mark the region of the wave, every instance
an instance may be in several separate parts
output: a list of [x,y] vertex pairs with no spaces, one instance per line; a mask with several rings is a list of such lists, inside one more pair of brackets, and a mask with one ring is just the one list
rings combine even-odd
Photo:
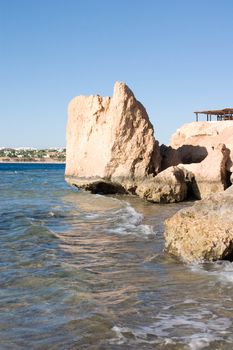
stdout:
[[227,261],[215,261],[217,262],[202,263],[204,264],[194,263],[188,265],[191,270],[196,273],[207,274],[205,275],[212,276],[222,283],[233,283],[233,262]]
[[81,192],[73,194],[65,198],[68,202],[76,206],[72,208],[73,216],[77,220],[73,223],[76,229],[80,225],[89,224],[89,228],[91,227],[98,232],[121,235],[132,235],[148,237],[156,234],[153,226],[146,223],[143,214],[138,212],[126,201],[120,198],[100,195],[99,194],[95,195]]
[[111,227],[108,228],[108,232],[111,233],[125,235],[133,234],[139,236],[147,236],[154,235],[156,234],[153,228],[153,226],[149,225],[143,223],[144,219],[144,216],[140,213],[139,213],[127,202],[123,202],[124,207],[112,213],[111,217],[112,223]]
[[195,313],[185,313],[182,315],[167,314],[163,312],[159,313],[155,318],[158,320],[149,325],[132,327],[119,326],[115,325],[112,329],[116,336],[110,340],[110,344],[125,345],[150,344],[157,344],[165,346],[169,344],[180,346],[185,345],[187,349],[194,350],[198,350],[212,345],[211,343],[224,340],[226,335],[231,335],[230,327],[232,326],[232,322],[229,318],[223,317],[219,317],[216,315],[205,309],[200,309]]

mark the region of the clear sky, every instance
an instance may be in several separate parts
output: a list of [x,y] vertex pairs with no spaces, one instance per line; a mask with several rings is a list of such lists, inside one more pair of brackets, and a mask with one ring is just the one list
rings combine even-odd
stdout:
[[23,146],[46,147],[65,145],[66,112],[68,103],[72,97],[82,94],[99,94],[111,96],[115,80],[124,81],[133,91],[138,100],[144,104],[154,126],[156,138],[162,143],[168,143],[172,133],[183,124],[194,120],[193,110],[204,109],[233,107],[233,0],[65,0],[0,0],[0,146]]

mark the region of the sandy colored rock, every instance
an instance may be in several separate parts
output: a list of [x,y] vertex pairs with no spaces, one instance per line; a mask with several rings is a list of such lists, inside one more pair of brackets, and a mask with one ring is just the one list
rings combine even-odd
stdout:
[[202,199],[209,195],[213,193],[220,192],[224,190],[230,186],[230,175],[226,169],[229,158],[229,151],[224,144],[219,144],[219,145],[210,149],[207,157],[203,161],[199,163],[187,164],[179,164],[178,167],[184,171],[186,178],[191,180],[192,189],[194,194],[197,199]]
[[233,259],[233,185],[226,190],[226,191],[212,195],[203,200],[195,202],[195,203],[192,207],[183,209],[178,212],[173,216],[165,221],[165,250],[169,253],[181,259],[186,262],[203,261],[212,261],[220,259]]
[[[171,139],[170,147],[180,154],[175,156],[182,161],[179,161],[182,163],[193,163],[202,161],[207,155],[211,151],[212,147],[215,147],[219,144],[223,143],[230,151],[230,155],[229,160],[227,164],[227,170],[233,173],[233,121],[227,121],[196,122],[185,124],[180,128],[176,132]],[[174,154],[170,150],[171,156],[166,158],[166,166],[177,165],[173,163]]]
[[[108,97],[94,96],[79,96],[74,98],[70,103],[68,109],[67,140],[66,157],[66,169],[65,173],[67,181],[79,187],[88,188],[91,190],[91,184],[95,183],[95,191],[98,191],[98,183],[104,188],[104,193],[108,193],[108,184],[111,184],[111,194],[114,186],[117,193],[119,185],[127,191],[133,192],[138,182],[148,175],[157,173],[160,166],[160,157],[158,143],[154,137],[153,127],[149,120],[146,110],[141,103],[137,101],[132,92],[124,83],[116,82],[112,98]],[[85,182],[85,186],[81,185]]]
[[171,167],[160,173],[158,175],[152,178],[148,178],[143,181],[137,188],[136,192],[141,198],[145,198],[149,201],[157,203],[170,203],[179,202],[185,200],[187,195],[187,186],[185,181],[184,172],[177,167]]

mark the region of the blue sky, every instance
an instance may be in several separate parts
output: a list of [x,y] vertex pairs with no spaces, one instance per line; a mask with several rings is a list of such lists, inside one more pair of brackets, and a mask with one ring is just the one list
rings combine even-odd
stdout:
[[82,94],[93,94],[112,95],[113,85],[116,80],[125,82],[133,91],[138,100],[143,103],[154,126],[156,138],[162,143],[168,143],[172,133],[183,124],[194,120],[193,110],[204,109],[233,107],[233,24],[232,20],[233,0],[118,0],[0,0],[0,146],[24,146],[45,147],[65,145],[65,131],[67,115],[67,106],[72,97]]

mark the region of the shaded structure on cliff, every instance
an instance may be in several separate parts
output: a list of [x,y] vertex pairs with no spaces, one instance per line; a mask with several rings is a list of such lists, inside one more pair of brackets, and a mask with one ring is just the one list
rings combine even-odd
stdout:
[[217,121],[232,120],[233,120],[233,108],[227,108],[220,110],[216,110],[198,111],[194,112],[196,115],[196,119],[197,123],[199,120],[199,114],[202,114],[206,115],[207,122],[208,121],[212,121],[212,118],[213,116],[217,118]]

